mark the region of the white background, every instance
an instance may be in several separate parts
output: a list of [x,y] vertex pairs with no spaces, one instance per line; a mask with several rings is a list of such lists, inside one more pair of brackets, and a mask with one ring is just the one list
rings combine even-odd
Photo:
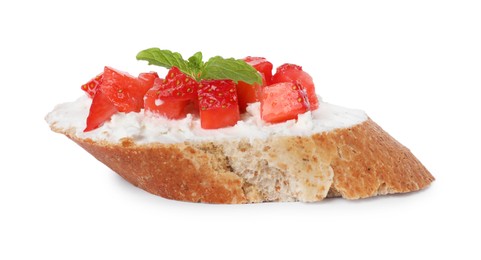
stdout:
[[[205,1],[136,1],[109,3],[97,1],[1,1],[0,6],[1,143],[0,176],[0,259],[348,259],[480,259],[480,195],[481,169],[480,115],[481,57],[481,7],[479,1],[277,1]],[[437,178],[431,187],[421,192],[355,201],[332,199],[319,203],[273,203],[253,205],[211,205],[176,202],[151,195],[130,185],[66,138],[50,131],[43,118],[58,103],[74,100],[81,95],[80,85],[101,71],[105,64],[133,73],[154,69],[134,59],[137,51],[154,46],[180,52],[187,56],[201,49],[206,57],[221,55],[227,57],[264,56],[277,65],[286,62],[301,64],[313,77],[319,94],[328,102],[363,109],[381,126],[410,149]]]

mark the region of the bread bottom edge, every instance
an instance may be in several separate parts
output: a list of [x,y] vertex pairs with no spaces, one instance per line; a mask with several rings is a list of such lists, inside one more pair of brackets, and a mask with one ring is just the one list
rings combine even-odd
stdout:
[[351,200],[388,194],[403,193],[420,190],[428,186],[435,179],[409,150],[394,139],[373,121],[369,119],[355,126],[307,136],[272,138],[268,140],[248,141],[222,141],[195,143],[139,145],[127,140],[118,144],[113,144],[77,138],[69,133],[63,133],[130,183],[151,193],[169,199],[194,202],[231,204],[284,201],[316,202],[328,198],[340,197]]

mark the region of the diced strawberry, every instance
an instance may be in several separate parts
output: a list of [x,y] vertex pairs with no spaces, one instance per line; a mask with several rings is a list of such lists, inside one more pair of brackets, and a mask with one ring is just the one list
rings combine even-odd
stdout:
[[154,80],[159,77],[156,72],[141,73],[138,79],[128,74],[113,69],[109,67],[105,67],[104,72],[81,87],[86,91],[89,96],[93,98],[92,104],[90,108],[89,115],[87,119],[87,126],[84,131],[90,131],[97,128],[106,121],[110,119],[112,115],[118,112],[139,112],[143,107],[144,102],[143,98],[148,89],[152,87]]
[[259,101],[259,95],[261,88],[271,83],[273,65],[268,61],[264,58],[260,57],[253,57],[249,56],[243,59],[248,64],[254,67],[260,74],[262,78],[262,84],[258,84],[256,83],[252,84],[248,84],[244,82],[239,81],[237,85],[237,91],[239,107],[241,113],[246,111],[247,104]]
[[275,74],[272,79],[272,83],[289,82],[299,81],[306,90],[310,104],[310,109],[314,110],[318,108],[319,104],[315,91],[315,87],[311,76],[307,72],[303,71],[301,66],[286,63],[278,67]]
[[147,90],[148,83],[143,83],[145,82],[126,73],[108,67],[104,67],[103,80],[100,88],[115,106],[119,112],[139,112],[143,107],[143,98]]
[[99,85],[102,83],[103,79],[103,73],[101,73],[94,78],[92,79],[88,82],[82,85],[81,88],[83,90],[87,93],[89,97],[93,98],[97,90]]
[[232,126],[235,125],[240,118],[239,109],[237,99],[237,93],[235,83],[231,80],[203,80],[199,86],[198,93],[200,111],[201,127],[205,129],[214,129]]
[[107,95],[106,95],[100,90],[96,92],[94,98],[93,98],[88,117],[87,116],[86,127],[83,132],[91,131],[95,129],[102,125],[105,121],[109,120],[113,114],[117,113],[118,111],[114,105],[110,100]]
[[146,110],[166,117],[172,119],[177,119],[184,118],[188,112],[192,112],[189,106],[190,103],[197,102],[197,96],[198,82],[183,73],[176,67],[172,67],[169,71],[165,79],[155,79],[153,87],[146,94],[144,103]]
[[[94,96],[100,84],[101,85],[103,81],[103,73],[101,73],[91,80],[85,84],[81,86],[81,89],[85,91],[92,99]],[[138,79],[139,79],[139,83],[142,90],[142,91],[146,91],[150,89],[153,85],[154,79],[159,77],[157,73],[155,72],[149,72],[145,73],[140,73]]]
[[271,85],[262,89],[262,94],[260,99],[261,103],[261,117],[264,121],[272,123],[277,123],[292,119],[297,119],[298,115],[304,113],[309,110],[309,101],[304,87],[298,82],[283,82]]
[[160,89],[159,95],[162,99],[189,100],[193,100],[197,99],[197,94],[198,82],[183,73],[176,67],[172,67],[169,71]]
[[140,73],[138,77],[140,84],[140,88],[144,91],[146,92],[153,87],[153,86],[155,79],[159,78],[158,74],[155,72],[148,72],[146,73]]
[[170,119],[180,119],[185,117],[187,112],[186,107],[190,101],[184,99],[180,100],[170,99],[162,99],[159,96],[163,83],[163,79],[157,78],[154,82],[154,86],[145,94],[144,101],[145,111],[147,111],[164,116]]
[[266,60],[265,58],[261,57],[253,57],[249,56],[245,58],[244,57],[244,61],[255,68],[258,71],[262,74],[263,74],[266,81],[266,85],[270,85],[271,84],[272,76],[272,71],[273,67],[272,63]]
[[241,113],[246,112],[246,110],[247,104],[252,103],[259,101],[260,92],[262,87],[266,86],[266,81],[264,75],[265,74],[260,73],[263,82],[262,85],[260,85],[256,83],[252,84],[248,84],[240,80],[237,84],[237,93],[238,99],[239,109]]

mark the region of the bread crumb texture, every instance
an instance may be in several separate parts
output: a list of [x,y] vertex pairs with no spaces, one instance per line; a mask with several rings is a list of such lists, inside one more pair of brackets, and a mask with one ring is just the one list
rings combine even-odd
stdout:
[[264,140],[251,140],[243,139],[192,143],[166,144],[156,143],[145,145],[138,145],[127,139],[115,144],[76,138],[71,131],[62,132],[129,182],[151,193],[170,199],[194,202],[217,203],[245,203],[287,201],[313,202],[322,200],[327,197],[342,197],[348,199],[357,199],[386,194],[411,192],[425,188],[435,179],[409,150],[394,139],[369,118],[362,123],[351,127],[315,134],[311,136],[274,136]]

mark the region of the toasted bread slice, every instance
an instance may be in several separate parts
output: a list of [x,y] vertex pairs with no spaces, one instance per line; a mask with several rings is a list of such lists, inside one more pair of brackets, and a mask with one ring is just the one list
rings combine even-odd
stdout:
[[177,141],[173,142],[140,142],[133,137],[128,135],[116,141],[93,138],[79,134],[79,128],[69,127],[58,121],[58,117],[46,116],[53,131],[64,134],[82,147],[129,182],[151,193],[170,199],[194,202],[219,203],[246,203],[280,201],[296,201],[309,202],[320,201],[327,197],[342,197],[348,199],[357,199],[386,194],[411,192],[425,188],[435,179],[409,150],[394,139],[368,117],[353,124],[322,131],[315,131],[309,134],[292,135],[272,134],[262,138],[235,137]]

